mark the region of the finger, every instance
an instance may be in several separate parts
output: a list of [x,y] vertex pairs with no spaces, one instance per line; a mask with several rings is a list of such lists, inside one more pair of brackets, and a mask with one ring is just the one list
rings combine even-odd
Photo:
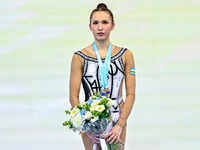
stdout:
[[98,140],[99,136],[98,135],[94,135],[94,134],[90,136],[92,139],[97,138]]
[[92,134],[94,135],[90,135],[90,137],[89,137],[93,144],[101,143],[100,142],[99,138],[96,136],[96,135]]
[[101,136],[98,134],[94,135],[98,138]]
[[99,137],[94,137],[93,139],[97,141],[100,141]]
[[118,136],[115,142],[115,144],[118,142],[120,137]]
[[109,138],[113,133],[113,131],[110,131],[110,132],[106,134],[106,138]]
[[93,143],[95,144],[99,144],[101,142],[99,140],[95,139],[93,139]]
[[90,133],[90,135],[98,135],[100,134]]
[[110,144],[111,144],[117,139],[117,135],[115,135],[109,143]]
[[101,136],[98,134],[92,134],[93,137],[95,137],[99,138]]
[[107,139],[112,133],[113,132],[109,132],[109,133],[105,135],[104,139]]
[[95,140],[99,141],[101,140],[97,137],[96,136]]
[[106,142],[108,142],[112,140],[115,136],[115,134],[114,134],[110,135],[110,136],[107,140]]

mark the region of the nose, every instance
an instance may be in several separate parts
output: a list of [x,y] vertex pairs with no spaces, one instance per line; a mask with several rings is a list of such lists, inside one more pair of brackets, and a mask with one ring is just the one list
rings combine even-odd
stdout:
[[100,23],[99,23],[98,28],[100,30],[104,29],[102,28],[102,24]]

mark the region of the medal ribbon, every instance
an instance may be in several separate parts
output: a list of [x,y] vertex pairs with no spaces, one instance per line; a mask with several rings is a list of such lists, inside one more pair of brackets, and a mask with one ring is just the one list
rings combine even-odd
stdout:
[[111,55],[111,46],[112,48],[111,42],[110,42],[107,52],[106,56],[105,61],[103,64],[100,56],[96,45],[94,41],[93,44],[92,44],[96,54],[98,60],[99,66],[100,76],[101,86],[101,90],[107,89],[108,87],[108,83],[107,79],[108,73],[110,67]]

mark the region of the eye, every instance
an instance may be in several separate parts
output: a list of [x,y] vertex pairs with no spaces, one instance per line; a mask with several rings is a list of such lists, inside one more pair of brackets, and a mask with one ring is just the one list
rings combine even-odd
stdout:
[[93,22],[94,26],[95,25],[99,23],[96,21]]
[[107,21],[103,21],[103,24],[108,24],[108,22]]

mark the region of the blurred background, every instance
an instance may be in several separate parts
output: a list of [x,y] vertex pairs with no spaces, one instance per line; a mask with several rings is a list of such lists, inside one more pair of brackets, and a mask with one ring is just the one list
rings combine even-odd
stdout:
[[[79,134],[61,125],[65,120],[69,119],[64,111],[70,108],[69,99],[69,85],[70,65],[72,56],[75,51],[80,50],[93,42],[93,37],[89,27],[89,17],[92,10],[102,1],[96,0],[76,0],[72,1],[66,0],[17,0],[5,1],[1,0],[0,5],[0,150],[7,150],[80,150],[84,149]],[[111,34],[111,42],[116,45],[130,49],[134,54],[136,66],[136,80],[137,84],[136,93],[136,100],[131,114],[128,120],[128,130],[125,150],[199,150],[200,144],[200,52],[200,0],[123,0],[125,1],[103,0],[113,12],[116,25]],[[81,90],[80,102],[84,100],[84,94]]]

